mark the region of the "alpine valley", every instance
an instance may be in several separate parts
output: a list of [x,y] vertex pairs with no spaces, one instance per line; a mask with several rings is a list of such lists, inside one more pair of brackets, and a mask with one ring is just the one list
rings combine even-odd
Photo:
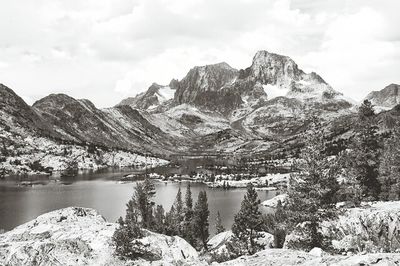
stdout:
[[[145,164],[160,165],[177,156],[199,156],[208,155],[229,156],[233,154],[240,158],[284,158],[295,157],[302,145],[301,134],[305,131],[313,116],[317,114],[322,119],[330,144],[338,149],[351,138],[353,122],[356,117],[357,104],[332,87],[316,72],[306,73],[289,57],[259,50],[254,56],[251,66],[245,69],[237,70],[224,63],[193,67],[182,80],[173,79],[168,85],[152,84],[147,91],[123,100],[115,107],[99,109],[87,99],[75,99],[65,94],[51,94],[30,106],[11,89],[0,84],[0,143],[1,157],[0,166],[4,174],[38,171],[37,161],[43,169],[63,170],[74,164],[83,169],[88,169],[109,166],[123,166],[135,164],[141,165]],[[399,85],[392,84],[379,91],[372,92],[367,96],[380,112],[377,117],[381,131],[388,130],[400,117]]]

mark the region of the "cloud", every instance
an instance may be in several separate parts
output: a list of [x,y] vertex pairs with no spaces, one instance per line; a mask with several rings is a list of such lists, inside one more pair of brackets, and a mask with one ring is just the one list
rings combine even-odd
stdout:
[[75,97],[89,98],[100,107],[112,106],[120,101],[122,97],[131,96],[146,89],[153,82],[167,84],[173,78],[181,79],[192,66],[224,61],[237,68],[244,68],[250,65],[251,59],[257,50],[263,49],[291,56],[304,70],[317,72],[337,89],[358,100],[373,89],[379,89],[390,83],[399,82],[396,70],[400,68],[400,32],[396,29],[400,22],[397,11],[400,7],[398,0],[379,1],[375,0],[331,0],[323,1],[301,0],[127,0],[39,0],[34,3],[21,0],[3,1],[0,5],[0,29],[2,33],[0,45],[0,81],[10,86],[22,95],[33,98],[52,92],[63,91]]

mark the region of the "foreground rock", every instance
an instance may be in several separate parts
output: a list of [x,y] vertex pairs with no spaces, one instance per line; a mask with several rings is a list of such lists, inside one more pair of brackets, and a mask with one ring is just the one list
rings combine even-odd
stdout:
[[348,256],[316,255],[301,251],[282,249],[268,249],[257,253],[252,256],[245,256],[220,264],[226,266],[257,266],[261,265],[266,266],[279,266],[296,265],[318,266],[322,265],[339,266],[349,266],[372,265],[398,265],[400,262],[400,254],[386,253],[369,254]]
[[[331,248],[338,253],[347,252],[359,253],[360,252],[400,252],[400,201],[395,202],[379,202],[368,204],[358,208],[352,208],[343,210],[342,214],[335,220],[323,222],[320,231],[322,234],[330,243]],[[294,232],[286,237],[285,248],[302,249],[303,244],[307,239],[309,235],[305,230],[301,230],[299,226]]]
[[[207,243],[209,252],[217,261],[222,261],[236,256],[232,252],[231,248],[235,246],[234,237],[233,231],[228,231],[222,232],[212,237]],[[264,232],[260,232],[260,237],[255,240],[258,244],[262,245],[266,250],[273,247],[274,238],[270,233]]]
[[146,231],[146,236],[139,241],[145,245],[149,244],[146,250],[156,261],[151,262],[142,260],[134,261],[123,261],[115,256],[111,238],[117,226],[115,223],[109,223],[93,209],[72,207],[47,213],[0,236],[0,265],[151,265],[186,265],[190,264],[201,265],[196,250],[180,237],[170,237]]

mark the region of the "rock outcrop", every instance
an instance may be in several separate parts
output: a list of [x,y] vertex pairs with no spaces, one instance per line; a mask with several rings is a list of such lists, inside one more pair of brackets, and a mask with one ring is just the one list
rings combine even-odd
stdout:
[[134,97],[130,97],[125,99],[120,102],[117,106],[127,105],[133,108],[138,109],[150,111],[157,111],[159,112],[164,110],[163,105],[167,105],[167,104],[171,103],[175,93],[174,82],[175,81],[171,81],[171,86],[164,86],[154,83],[149,87],[147,91],[139,94]]
[[286,266],[290,265],[303,266],[323,266],[327,265],[334,266],[349,266],[372,265],[398,265],[400,262],[400,253],[385,253],[339,256],[334,256],[326,254],[316,254],[293,250],[283,249],[266,249],[268,250],[261,251],[251,256],[245,256],[219,264],[225,266]]
[[[344,209],[342,214],[336,219],[328,221],[322,223],[319,230],[327,241],[330,248],[338,253],[345,252],[352,252],[356,253],[361,252],[396,252],[400,251],[400,202],[379,202],[359,208]],[[302,247],[302,242],[306,241],[309,235],[305,230],[305,226],[299,225],[295,231],[286,237],[284,247],[297,249]]]
[[0,265],[151,265],[200,265],[204,263],[199,260],[196,250],[180,237],[170,237],[146,231],[144,237],[138,240],[142,247],[146,245],[146,252],[157,260],[150,262],[142,259],[135,261],[125,261],[118,258],[114,255],[112,236],[118,225],[107,221],[93,209],[76,207],[71,207],[44,214],[31,221],[5,233],[0,235]]

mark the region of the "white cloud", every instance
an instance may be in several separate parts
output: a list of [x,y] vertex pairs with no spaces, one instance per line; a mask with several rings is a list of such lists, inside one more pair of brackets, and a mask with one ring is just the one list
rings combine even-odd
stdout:
[[390,83],[400,82],[397,73],[400,68],[400,33],[397,28],[400,23],[400,18],[397,14],[400,4],[398,0],[379,1],[375,0],[329,0],[323,1],[301,0],[141,0],[45,0],[31,1],[15,0],[0,3],[0,63],[0,81],[15,89],[17,93],[35,99],[51,92],[63,91],[74,97],[91,99],[100,107],[112,106],[120,101],[122,97],[133,95],[144,90],[153,82],[167,84],[173,78],[182,78],[192,66],[224,61],[237,68],[244,68],[250,65],[252,57],[257,50],[263,49],[291,56],[303,69],[316,71],[337,89],[358,100],[373,89],[379,89]]

